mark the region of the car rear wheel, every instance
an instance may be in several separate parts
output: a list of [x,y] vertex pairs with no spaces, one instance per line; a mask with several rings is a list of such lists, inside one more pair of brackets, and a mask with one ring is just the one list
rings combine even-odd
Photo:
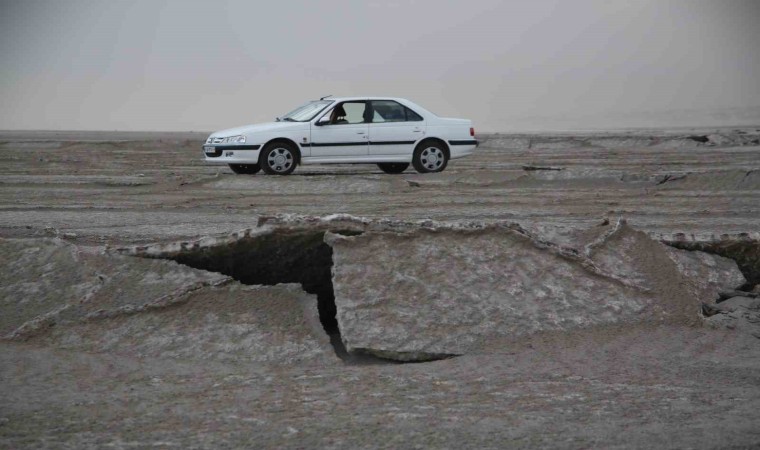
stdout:
[[268,174],[287,175],[294,171],[298,160],[298,150],[291,144],[287,142],[274,142],[267,145],[261,153],[259,163],[263,171]]
[[256,164],[229,164],[230,169],[237,174],[254,174],[258,173],[261,169],[260,165]]
[[431,173],[443,171],[446,167],[449,159],[447,149],[440,143],[432,141],[422,142],[415,150],[413,156],[412,163],[416,171],[420,173]]
[[406,170],[409,166],[409,163],[378,163],[377,166],[384,172],[388,174],[399,174]]

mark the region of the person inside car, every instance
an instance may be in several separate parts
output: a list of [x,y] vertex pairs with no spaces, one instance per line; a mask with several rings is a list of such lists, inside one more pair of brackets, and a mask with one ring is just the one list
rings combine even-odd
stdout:
[[335,107],[331,113],[330,120],[329,124],[341,124],[348,123],[345,117],[346,115],[345,109],[343,108],[342,104]]

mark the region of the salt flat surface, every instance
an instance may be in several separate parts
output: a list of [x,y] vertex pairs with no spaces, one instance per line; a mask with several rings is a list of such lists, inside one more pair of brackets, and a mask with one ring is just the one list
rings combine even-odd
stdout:
[[[202,133],[0,132],[0,237],[3,243],[2,323],[5,331],[29,322],[26,338],[0,340],[0,446],[9,448],[246,447],[275,448],[502,448],[506,447],[695,448],[755,447],[760,445],[760,340],[745,329],[755,317],[730,330],[732,317],[713,316],[716,327],[670,322],[624,322],[503,337],[461,357],[415,364],[337,359],[314,321],[313,297],[291,284],[253,288],[171,262],[110,255],[104,249],[192,242],[256,227],[264,216],[327,217],[338,222],[350,216],[413,223],[480,224],[517,223],[534,236],[558,246],[594,241],[587,230],[625,218],[629,226],[653,237],[711,242],[740,237],[756,239],[760,230],[760,126],[753,128],[731,128],[496,135],[478,136],[482,143],[473,157],[451,162],[445,173],[386,175],[374,166],[301,166],[289,177],[234,175],[226,166],[207,166],[201,159]],[[599,250],[593,257],[614,273],[617,253]],[[653,269],[659,287],[668,285],[665,275]],[[487,284],[477,280],[478,294],[489,297]],[[630,271],[614,275],[649,282]],[[572,304],[583,305],[583,291],[577,291]],[[396,312],[413,322],[414,310]],[[700,271],[676,257],[685,270]],[[340,276],[359,276],[355,267]],[[387,239],[393,246],[404,239]]]

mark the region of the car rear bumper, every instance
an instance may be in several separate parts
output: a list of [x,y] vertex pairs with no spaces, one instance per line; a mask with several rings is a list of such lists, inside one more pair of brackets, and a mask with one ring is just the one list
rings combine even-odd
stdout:
[[453,146],[469,146],[478,147],[479,145],[479,141],[474,139],[469,139],[465,140],[449,140],[448,143],[450,147]]
[[467,140],[448,140],[450,155],[450,159],[456,159],[471,155],[474,151],[475,148],[479,146],[479,141],[474,139]]

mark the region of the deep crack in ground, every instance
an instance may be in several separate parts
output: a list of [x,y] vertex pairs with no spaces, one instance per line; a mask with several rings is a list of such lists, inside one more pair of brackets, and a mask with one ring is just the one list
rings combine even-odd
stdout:
[[747,291],[752,290],[756,285],[760,284],[760,242],[752,239],[747,239],[732,239],[713,242],[685,241],[672,241],[666,242],[666,244],[679,249],[693,251],[700,251],[717,255],[732,259],[736,262],[740,270],[748,282],[738,289]]
[[[337,356],[345,362],[362,363],[391,362],[358,349],[349,354],[342,340],[339,327],[332,280],[333,250],[324,240],[325,230],[278,230],[268,234],[242,238],[230,243],[184,250],[166,257],[189,267],[220,273],[229,276],[246,285],[274,285],[282,283],[299,283],[305,292],[316,295],[320,322],[330,341]],[[735,260],[748,282],[739,289],[749,291],[760,282],[760,244],[753,240],[736,239],[717,242],[665,242],[671,246],[686,250],[697,250],[720,255]],[[362,234],[357,231],[333,231],[339,234],[350,235]],[[447,358],[453,355],[440,355]]]
[[[332,280],[332,248],[324,242],[324,231],[278,231],[267,235],[242,238],[232,243],[183,251],[168,258],[190,267],[225,274],[246,285],[274,285],[282,283],[299,283],[306,292],[317,296],[319,319],[338,357],[345,361],[363,363],[380,362],[371,356],[349,354],[341,338],[338,322]],[[354,231],[336,231],[347,236],[358,234]]]

